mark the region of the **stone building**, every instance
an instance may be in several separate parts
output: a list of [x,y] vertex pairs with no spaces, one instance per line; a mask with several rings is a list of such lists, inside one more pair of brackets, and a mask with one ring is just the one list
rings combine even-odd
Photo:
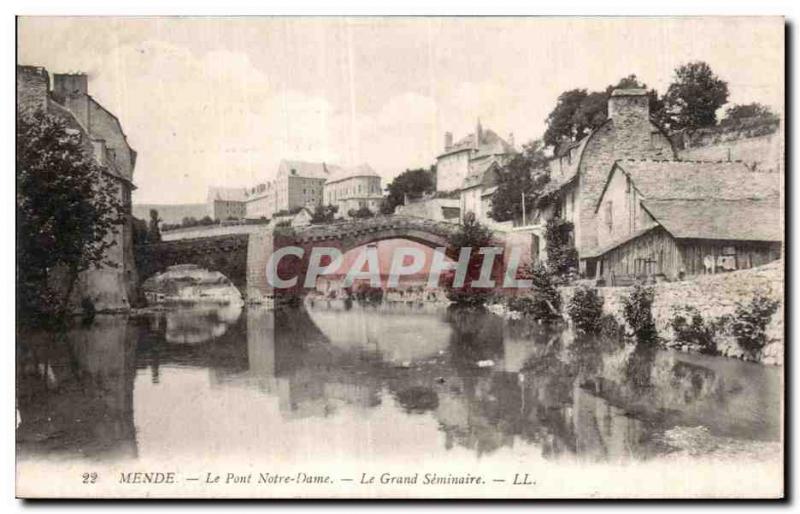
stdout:
[[323,188],[325,183],[333,173],[338,172],[338,167],[326,165],[323,161],[319,163],[293,160],[281,160],[273,185],[275,189],[275,212],[284,212],[307,206],[315,206],[323,203]]
[[445,143],[444,152],[436,158],[436,190],[440,192],[450,192],[460,190],[472,167],[493,159],[510,156],[516,153],[514,146],[513,135],[509,135],[509,142],[503,139],[491,130],[484,130],[478,120],[475,132],[454,143],[452,133],[448,132],[445,135]]
[[208,193],[207,198],[208,214],[212,219],[224,221],[234,219],[241,219],[245,218],[246,212],[246,197],[244,188],[210,187]]
[[688,276],[755,267],[780,258],[783,235],[783,227],[780,201],[781,177],[776,173],[751,172],[743,162],[620,160],[612,166],[595,207],[598,246],[590,253],[584,253],[581,258],[596,261],[594,278],[602,278],[608,285],[619,285],[634,278],[655,277],[673,280]]
[[83,298],[89,298],[99,311],[124,310],[130,308],[135,296],[136,273],[133,251],[133,229],[131,215],[131,195],[134,188],[133,177],[137,154],[130,146],[118,118],[106,109],[88,93],[88,79],[86,74],[54,74],[51,88],[49,74],[45,68],[34,66],[17,66],[16,77],[18,105],[18,114],[30,113],[39,109],[64,120],[69,130],[79,137],[86,151],[95,157],[96,161],[104,167],[106,177],[115,184],[119,198],[127,210],[128,218],[115,234],[107,235],[117,243],[107,250],[107,261],[116,264],[86,271],[79,276],[72,299],[76,307]]
[[[595,251],[598,244],[595,207],[610,169],[615,161],[623,159],[653,159],[674,160],[678,158],[674,146],[663,130],[650,119],[648,93],[643,89],[617,89],[612,92],[608,102],[608,119],[580,141],[559,148],[549,164],[551,183],[547,186],[544,196],[544,206],[539,214],[542,224],[556,214],[574,223],[574,244],[580,257]],[[592,262],[581,259],[581,273],[593,277],[596,271],[585,267]]]
[[425,196],[418,199],[408,199],[407,197],[402,205],[398,205],[395,209],[395,214],[399,215],[425,218],[437,221],[444,221],[459,222],[461,210],[459,206],[460,200],[456,198],[437,198],[430,196]]
[[481,159],[470,163],[470,170],[459,191],[459,201],[461,220],[469,212],[473,213],[478,221],[485,224],[490,224],[495,222],[489,215],[491,208],[492,197],[497,188],[497,175],[504,160],[496,156],[489,159]]
[[275,190],[273,182],[269,181],[246,189],[245,192],[245,217],[249,219],[260,219],[262,218],[271,219],[275,212],[276,199]]
[[382,195],[380,176],[367,164],[363,164],[354,168],[338,168],[325,183],[323,189],[323,200],[325,205],[338,206],[338,216],[347,218],[350,211],[367,208],[374,213],[378,212]]

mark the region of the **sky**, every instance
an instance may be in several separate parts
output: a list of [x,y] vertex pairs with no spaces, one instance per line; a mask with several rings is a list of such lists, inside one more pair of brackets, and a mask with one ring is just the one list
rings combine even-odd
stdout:
[[731,103],[761,102],[783,112],[784,31],[782,18],[415,18],[141,17],[137,18],[23,17],[18,20],[18,64],[45,66],[50,73],[86,72],[91,95],[119,117],[132,147],[137,150],[134,203],[203,203],[209,186],[249,186],[270,179],[282,158],[354,165],[367,162],[388,181],[405,169],[430,166],[441,151],[446,130],[458,139],[473,131],[477,119],[503,137],[513,132],[517,145],[542,136],[545,119],[562,91],[577,88],[599,90],[631,73],[663,94],[679,64],[702,59],[729,85]]

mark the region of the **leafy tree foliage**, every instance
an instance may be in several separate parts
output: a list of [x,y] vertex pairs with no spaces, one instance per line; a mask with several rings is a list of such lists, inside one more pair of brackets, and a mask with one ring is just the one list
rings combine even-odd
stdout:
[[597,289],[583,286],[576,289],[570,301],[567,311],[574,324],[576,331],[587,334],[596,334],[600,333],[602,326],[602,322],[604,298],[598,294]]
[[532,212],[536,201],[544,185],[550,180],[546,168],[547,156],[544,151],[542,142],[537,140],[523,145],[523,152],[518,154],[498,171],[497,180],[497,189],[492,198],[490,216],[495,220],[500,222],[522,218],[522,199],[524,194],[527,211]]
[[767,334],[766,329],[772,317],[777,311],[780,306],[779,302],[769,297],[762,292],[757,292],[748,304],[738,302],[732,320],[732,332],[739,346],[748,353],[750,357],[755,358],[767,343]]
[[147,240],[150,242],[161,242],[161,234],[159,225],[163,220],[159,218],[158,210],[151,209],[149,214],[150,214],[149,230],[148,231]]
[[633,331],[636,338],[637,344],[645,346],[653,346],[657,344],[658,340],[658,336],[652,312],[652,306],[654,301],[655,293],[653,288],[644,286],[641,284],[636,284],[631,291],[630,295],[623,299],[623,314],[626,321]]
[[326,205],[320,205],[322,204],[316,206],[313,214],[311,219],[311,223],[316,224],[322,224],[329,223],[333,222],[336,214],[338,213],[339,207],[330,204]]
[[675,77],[673,82],[669,87],[664,97],[665,110],[670,130],[679,130],[686,129],[691,130],[715,125],[717,120],[716,115],[717,110],[726,103],[729,95],[727,83],[716,76],[707,63],[700,61],[696,61],[679,66],[675,71]]
[[464,216],[464,220],[458,231],[454,232],[447,240],[451,255],[457,255],[462,248],[472,248],[466,274],[464,287],[454,287],[453,282],[455,277],[453,272],[445,274],[445,287],[447,291],[447,297],[456,304],[465,305],[482,305],[491,294],[491,290],[487,288],[473,288],[471,283],[479,278],[484,256],[478,253],[480,248],[492,246],[493,238],[491,230],[479,223],[474,214],[470,212]]
[[348,215],[352,218],[357,219],[365,219],[374,217],[376,215],[367,207],[365,206],[358,209],[352,209],[348,211]]
[[387,187],[388,194],[384,199],[381,206],[381,212],[384,214],[392,214],[397,206],[403,204],[405,195],[411,198],[419,198],[422,194],[435,191],[436,185],[435,169],[433,166],[429,169],[408,169],[396,177]]
[[[603,91],[589,92],[585,89],[574,89],[563,93],[559,96],[556,106],[546,120],[547,127],[543,139],[546,146],[555,148],[560,144],[579,140],[601,125],[608,117],[607,107],[609,98],[614,89],[647,88],[646,84],[638,80],[637,76],[632,74],[621,79],[614,85],[610,85]],[[652,89],[649,93],[650,101],[650,113],[656,120],[660,120],[664,107],[660,100],[656,90]]]
[[528,313],[535,319],[546,322],[556,321],[561,319],[561,296],[556,287],[551,270],[539,262],[538,264],[534,265],[531,271],[531,277],[533,293],[533,301]]
[[735,104],[726,109],[725,117],[720,122],[721,125],[733,125],[748,119],[759,119],[767,121],[778,120],[777,115],[768,107],[756,102],[747,104]]
[[547,268],[555,275],[563,278],[574,272],[577,268],[578,256],[574,244],[572,235],[574,227],[572,223],[558,216],[556,216],[548,220],[545,231],[545,236],[547,256]]
[[18,320],[34,319],[45,320],[62,319],[67,312],[68,302],[79,274],[93,267],[117,265],[107,259],[107,251],[116,244],[112,235],[125,220],[125,209],[119,197],[118,185],[83,147],[80,137],[68,131],[64,120],[39,110],[33,113],[17,112],[16,159],[17,252],[16,265],[18,292]]

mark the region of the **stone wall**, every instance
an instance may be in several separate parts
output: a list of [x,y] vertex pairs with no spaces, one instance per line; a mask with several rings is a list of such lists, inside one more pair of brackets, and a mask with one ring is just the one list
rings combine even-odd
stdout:
[[783,151],[783,134],[779,120],[745,120],[734,125],[720,126],[697,130],[691,133],[679,133],[671,137],[679,149],[679,157],[683,160],[743,161],[749,168],[761,171],[778,171],[782,169]]
[[[768,363],[782,363],[784,282],[783,259],[763,266],[746,270],[697,277],[693,280],[660,283],[655,285],[655,296],[653,312],[659,334],[666,339],[671,340],[673,336],[669,324],[674,312],[674,307],[685,306],[695,307],[707,321],[734,313],[737,304],[750,302],[757,290],[782,303],[780,309],[773,317],[767,331],[770,342],[764,352]],[[631,287],[605,287],[597,289],[604,299],[604,311],[613,314],[622,322],[623,299],[630,295]],[[575,287],[566,287],[561,289],[564,305],[567,305],[575,291]],[[738,357],[735,347],[728,349],[732,341],[720,341],[728,355]]]
[[44,68],[35,66],[17,66],[16,78],[18,109],[25,111],[34,111],[37,109],[43,109],[47,108],[48,94],[50,81],[48,72]]

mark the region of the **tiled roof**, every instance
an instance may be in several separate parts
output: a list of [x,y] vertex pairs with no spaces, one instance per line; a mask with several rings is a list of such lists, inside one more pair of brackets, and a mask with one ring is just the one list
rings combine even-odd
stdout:
[[577,149],[574,157],[568,165],[567,169],[560,173],[556,172],[553,166],[549,166],[551,173],[551,181],[544,187],[541,197],[546,198],[558,191],[566,185],[573,181],[577,175],[582,155],[589,140],[595,131],[585,136],[579,141],[569,144],[559,149],[559,153],[548,162],[552,162],[559,159],[561,159],[574,149]]
[[601,247],[596,247],[582,254],[581,258],[592,258],[601,256],[610,251],[649,232],[654,229],[659,227],[658,223],[639,229],[619,239],[613,241]]
[[338,182],[339,181],[354,177],[381,177],[369,164],[364,163],[354,167],[342,167],[327,165],[330,175],[328,179],[328,183]]
[[325,179],[329,178],[330,173],[336,173],[340,167],[332,165],[327,165],[322,162],[313,162],[294,160],[283,160],[280,164],[280,169],[285,170],[287,174],[308,178],[314,178]]
[[648,90],[641,88],[621,88],[613,90],[612,94],[610,95],[614,97],[619,96],[644,96],[648,94]]
[[500,165],[500,161],[496,158],[484,158],[469,163],[469,172],[462,185],[462,189],[466,189],[482,185],[484,183],[486,176],[486,172],[490,170],[494,164]]
[[769,199],[759,200],[744,199],[734,200],[649,200],[644,202],[645,207],[661,225],[675,237],[680,238],[755,241],[782,241],[784,237],[783,219],[779,199],[774,197]]
[[780,175],[773,173],[753,172],[739,162],[670,161],[629,160],[616,162],[615,167],[621,169],[631,177],[634,186],[643,196],[641,203],[658,224],[643,229],[601,248],[590,251],[586,257],[602,255],[660,225],[677,239],[703,239],[729,241],[784,241],[784,229],[780,190]]
[[780,174],[752,172],[741,162],[671,161],[639,160],[626,160],[615,163],[631,177],[636,187],[647,200],[679,199],[683,200],[706,199],[721,200],[760,199],[780,196]]
[[476,150],[475,157],[494,155],[499,155],[516,153],[516,149],[492,130],[486,129],[481,131],[481,137],[480,142],[476,145],[474,133],[469,134],[455,143],[443,152],[440,157],[448,154],[466,150]]
[[209,187],[208,196],[209,201],[217,200],[222,201],[235,201],[242,202],[246,200],[246,189],[244,188]]

